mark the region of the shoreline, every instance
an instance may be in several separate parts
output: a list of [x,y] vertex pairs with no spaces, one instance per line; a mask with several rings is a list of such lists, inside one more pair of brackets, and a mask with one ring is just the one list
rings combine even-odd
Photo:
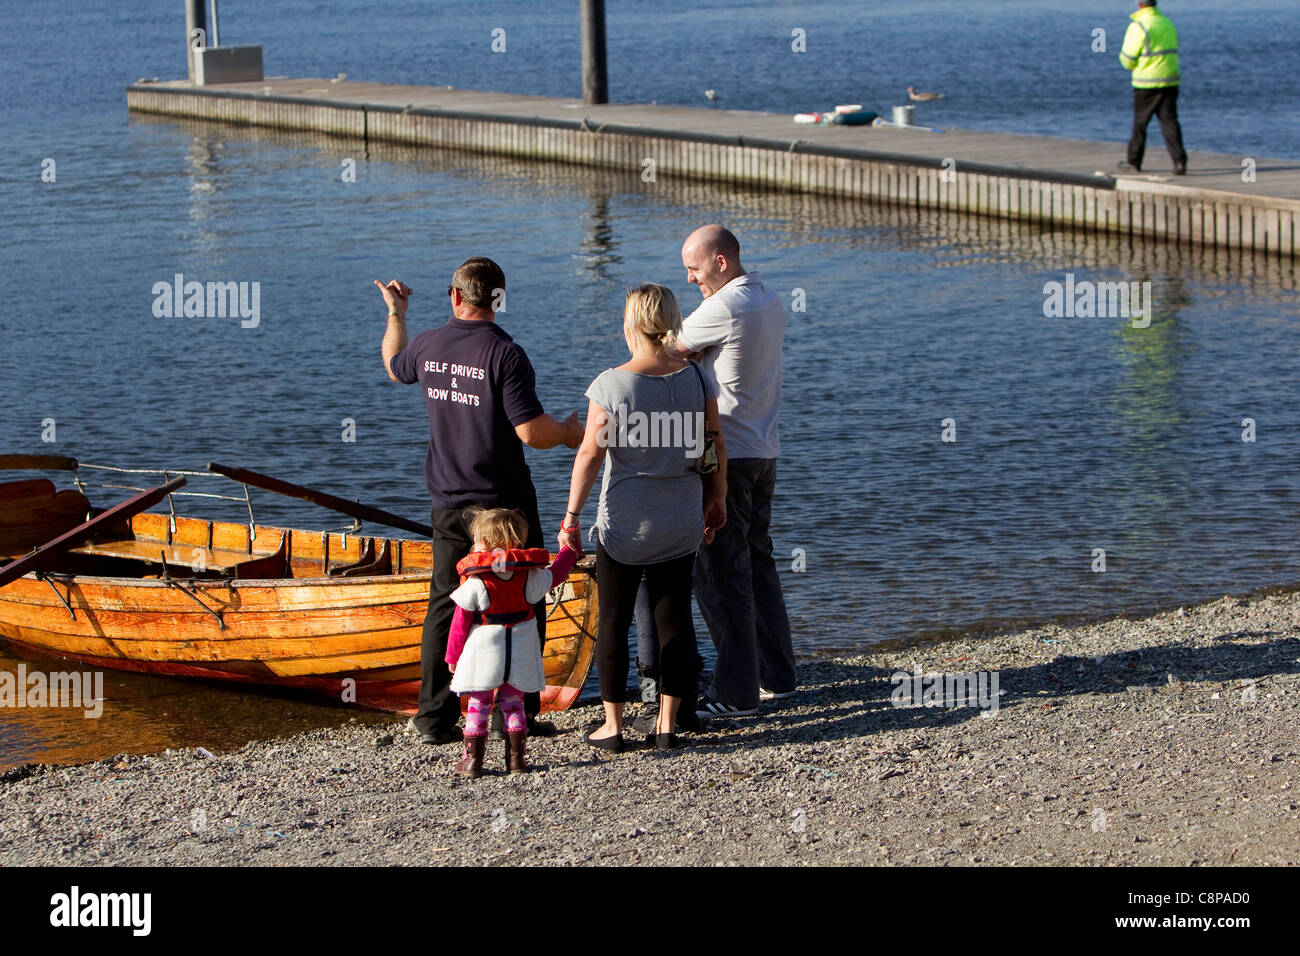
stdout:
[[832,651],[809,658],[809,662],[864,657],[883,652],[904,651],[911,647],[965,639],[978,640],[1055,627],[1062,628],[1086,627],[1119,620],[1138,621],[1177,611],[1199,608],[1227,599],[1250,602],[1274,596],[1300,595],[1300,580],[1292,583],[1263,585],[1238,593],[1226,593],[1217,598],[1163,603],[1156,605],[1102,613],[1081,612],[1038,618],[1021,618],[991,621],[986,624],[976,622],[963,628],[938,628],[899,638],[886,638],[869,645],[867,650],[857,653]]
[[[800,697],[725,724],[666,755],[639,749],[615,756],[591,750],[580,737],[599,709],[585,702],[554,716],[561,735],[529,741],[532,774],[501,774],[502,744],[490,742],[482,780],[460,780],[452,772],[460,746],[428,747],[392,725],[353,724],[251,743],[232,753],[203,756],[193,749],[111,758],[77,766],[24,765],[0,774],[0,863],[7,865],[607,864],[756,865],[988,864],[1003,865],[1285,865],[1300,862],[1300,591],[1266,591],[1153,614],[926,640],[849,657],[800,662]],[[894,706],[905,675],[985,673],[983,706]],[[987,691],[1002,691],[994,709]]]

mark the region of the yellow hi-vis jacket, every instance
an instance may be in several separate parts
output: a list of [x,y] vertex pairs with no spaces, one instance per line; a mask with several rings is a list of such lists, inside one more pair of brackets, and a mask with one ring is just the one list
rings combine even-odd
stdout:
[[1132,22],[1127,29],[1119,57],[1121,65],[1132,72],[1132,86],[1141,90],[1179,85],[1180,79],[1176,30],[1172,22],[1154,7],[1142,7],[1130,15]]

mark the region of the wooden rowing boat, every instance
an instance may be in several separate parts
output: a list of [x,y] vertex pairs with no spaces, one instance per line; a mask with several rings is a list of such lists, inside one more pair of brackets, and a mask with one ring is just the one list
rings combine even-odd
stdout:
[[[334,532],[308,531],[139,512],[0,587],[0,637],[47,656],[69,658],[94,666],[182,677],[209,678],[310,689],[365,706],[412,714],[419,686],[421,634],[427,606],[432,557],[430,541]],[[591,665],[597,616],[596,589],[590,566],[580,565],[549,598],[543,657],[547,682],[542,709],[566,709],[577,698]],[[0,564],[27,556],[39,545],[78,527],[92,510],[81,490],[56,491],[53,481],[40,478],[0,483]]]

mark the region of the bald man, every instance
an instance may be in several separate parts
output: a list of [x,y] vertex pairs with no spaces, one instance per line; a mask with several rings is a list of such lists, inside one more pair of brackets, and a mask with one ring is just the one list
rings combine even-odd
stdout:
[[776,471],[785,309],[780,297],[741,265],[738,238],[718,224],[694,230],[681,248],[688,281],[699,287],[705,301],[685,320],[672,352],[678,358],[695,352],[718,384],[721,427],[727,450],[727,520],[710,544],[702,548],[696,561],[695,596],[718,653],[711,687],[696,708],[699,718],[748,716],[758,713],[759,700],[787,699],[796,692],[796,674],[788,616],[768,534]]

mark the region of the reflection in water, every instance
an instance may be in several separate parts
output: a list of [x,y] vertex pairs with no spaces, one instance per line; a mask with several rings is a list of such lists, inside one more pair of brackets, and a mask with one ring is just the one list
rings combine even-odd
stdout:
[[[0,708],[0,769],[28,762],[67,764],[86,762],[121,753],[156,753],[168,748],[203,747],[215,753],[235,750],[252,740],[356,722],[378,724],[392,723],[391,715],[330,705],[317,696],[233,687],[210,681],[172,679],[106,669],[103,673],[104,698],[101,717],[87,718],[83,707]],[[29,674],[39,671],[46,675],[91,670],[88,665],[36,656],[13,657],[7,644],[0,653],[0,670],[16,674],[21,662]]]
[[610,214],[610,197],[608,193],[601,194],[593,192],[590,196],[591,209],[586,237],[582,241],[577,258],[588,266],[593,280],[605,282],[612,280],[610,266],[622,263],[622,257],[617,254],[618,243]]
[[209,263],[214,252],[219,248],[221,239],[220,229],[222,214],[218,198],[221,191],[221,179],[225,172],[222,156],[224,145],[220,140],[196,137],[188,151],[190,177],[188,215],[194,230],[195,249],[189,250]]
[[1185,368],[1194,348],[1181,325],[1180,312],[1189,302],[1177,275],[1165,282],[1153,281],[1150,275],[1141,271],[1132,277],[1138,282],[1152,282],[1150,325],[1144,329],[1122,320],[1115,334],[1117,359],[1129,374],[1117,382],[1108,407],[1120,430],[1114,471],[1107,471],[1112,485],[1110,499],[1119,516],[1118,525],[1123,531],[1125,557],[1146,558],[1153,554],[1170,534],[1176,534],[1177,529],[1169,527],[1169,515],[1187,512],[1191,490],[1188,467],[1194,467],[1184,448],[1185,434],[1193,419],[1186,393]]

